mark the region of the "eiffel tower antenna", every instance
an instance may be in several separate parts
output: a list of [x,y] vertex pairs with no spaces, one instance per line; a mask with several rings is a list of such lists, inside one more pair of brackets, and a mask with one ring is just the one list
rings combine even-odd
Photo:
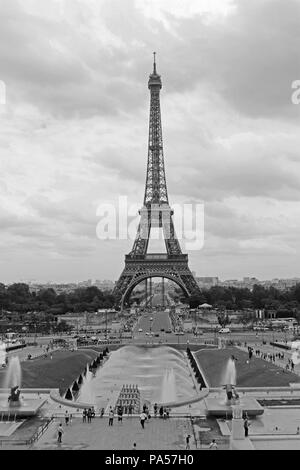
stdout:
[[[200,290],[196,281],[188,266],[188,255],[182,253],[180,245],[175,232],[173,221],[173,211],[169,204],[165,172],[160,103],[160,92],[162,88],[161,76],[157,74],[156,65],[156,52],[153,52],[153,73],[149,75],[148,87],[150,91],[150,106],[148,152],[146,180],[143,206],[139,212],[140,216],[140,222],[137,230],[137,234],[131,252],[125,256],[125,267],[117,283],[113,292],[117,301],[122,307],[128,304],[131,293],[135,286],[148,279],[154,277],[168,278],[180,286],[187,297],[196,294],[200,294]],[[162,228],[167,253],[147,253],[151,228],[153,227]]]

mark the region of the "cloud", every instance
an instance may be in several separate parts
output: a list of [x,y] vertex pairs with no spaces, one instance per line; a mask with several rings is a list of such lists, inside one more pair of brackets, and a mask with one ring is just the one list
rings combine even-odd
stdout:
[[157,2],[126,0],[53,0],[49,2],[4,0],[0,4],[2,23],[0,34],[1,79],[7,84],[7,105],[0,108],[0,228],[0,250],[3,272],[12,277],[37,275],[80,279],[84,277],[117,277],[123,266],[123,255],[131,249],[132,241],[102,241],[96,239],[97,207],[101,202],[117,202],[120,195],[127,195],[131,202],[142,204],[147,160],[149,99],[147,83],[152,64],[152,51],[157,50],[158,69],[163,81],[161,101],[166,172],[170,204],[203,200],[205,204],[206,235],[205,246],[201,252],[190,254],[191,264],[197,272],[236,276],[247,266],[262,275],[295,273],[298,260],[300,219],[296,206],[299,202],[300,175],[299,162],[299,107],[291,104],[291,82],[299,77],[299,1],[264,0],[219,2],[191,1],[188,6],[178,1]]

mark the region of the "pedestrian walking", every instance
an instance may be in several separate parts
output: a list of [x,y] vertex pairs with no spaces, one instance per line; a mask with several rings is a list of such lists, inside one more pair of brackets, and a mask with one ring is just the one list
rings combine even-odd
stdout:
[[244,420],[244,427],[245,437],[248,437],[249,430],[249,426],[250,424],[247,417]]
[[83,421],[84,424],[86,422],[87,412],[86,407],[83,411],[82,415]]
[[101,418],[103,418],[105,411],[105,409],[103,408],[101,408],[100,415]]
[[158,407],[157,403],[155,403],[154,406],[154,413],[155,419],[157,417]]
[[133,407],[132,403],[130,403],[128,409],[128,416],[132,416],[133,411]]
[[214,438],[211,443],[209,445],[209,449],[212,450],[217,450],[218,448],[217,444]]
[[72,421],[73,417],[71,413],[70,415],[70,419],[69,417],[70,426],[72,423]]
[[144,429],[145,420],[147,419],[147,416],[143,411],[140,416],[140,422],[143,429]]
[[190,450],[190,440],[191,436],[188,434],[186,437],[186,450]]
[[109,426],[113,426],[114,415],[114,411],[112,407],[110,407],[109,414]]
[[121,425],[122,423],[123,410],[122,406],[119,406],[118,409],[118,414],[117,412],[118,416],[118,421]]
[[91,417],[92,413],[91,412],[91,408],[89,408],[87,412],[87,419],[88,423],[91,423]]
[[62,425],[62,423],[60,423],[60,424],[57,431],[57,441],[58,443],[62,443],[62,438],[64,431]]
[[69,423],[69,415],[68,410],[66,410],[65,415],[65,423],[67,427]]

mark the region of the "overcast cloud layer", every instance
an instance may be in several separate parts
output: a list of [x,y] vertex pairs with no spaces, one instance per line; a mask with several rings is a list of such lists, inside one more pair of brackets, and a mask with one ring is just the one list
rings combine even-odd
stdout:
[[70,281],[92,278],[116,279],[123,268],[124,256],[131,248],[132,241],[101,241],[96,238],[97,206],[104,202],[116,202],[119,195],[127,195],[131,203],[142,204],[146,171],[149,104],[148,77],[152,67],[152,51],[157,50],[158,71],[162,75],[163,85],[161,98],[165,159],[170,203],[205,202],[205,245],[201,251],[189,253],[191,267],[199,275],[217,275],[222,278],[238,278],[249,275],[266,278],[299,276],[300,259],[300,107],[291,103],[291,83],[300,77],[300,2],[296,0],[258,0],[212,1],[186,0],[0,0],[0,79],[6,84],[7,102],[0,107],[0,281],[15,281],[23,279]]

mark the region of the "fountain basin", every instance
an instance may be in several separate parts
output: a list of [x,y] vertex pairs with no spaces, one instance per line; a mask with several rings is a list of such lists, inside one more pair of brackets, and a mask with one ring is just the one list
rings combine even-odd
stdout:
[[47,399],[27,399],[23,402],[15,403],[12,407],[7,401],[7,396],[0,396],[0,415],[4,418],[10,416],[15,416],[19,418],[24,417],[36,416],[41,407],[46,403]]
[[163,403],[158,403],[159,408],[161,406],[171,408],[176,408],[187,405],[193,404],[203,400],[209,393],[209,389],[205,389],[200,392],[198,396],[188,399],[186,399],[179,401]]
[[[232,417],[232,413],[233,411],[234,405],[228,405],[221,402],[219,398],[210,397],[203,399],[207,409],[207,416],[213,416],[221,418],[226,418]],[[264,414],[264,409],[258,402],[255,398],[251,397],[243,397],[240,401],[239,405],[245,415],[247,413],[248,417],[253,417]]]

